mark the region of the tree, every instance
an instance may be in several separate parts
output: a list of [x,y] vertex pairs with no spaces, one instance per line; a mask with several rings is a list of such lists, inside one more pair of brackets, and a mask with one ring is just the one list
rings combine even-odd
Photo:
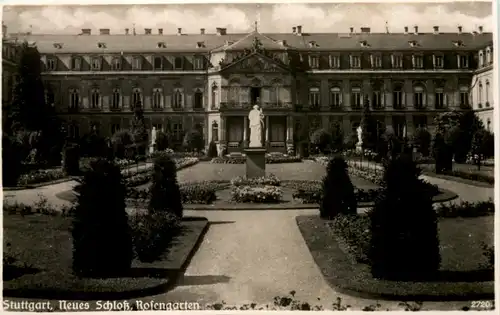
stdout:
[[191,130],[185,134],[183,141],[183,145],[187,150],[200,152],[199,151],[203,150],[204,146],[204,142],[203,135],[200,131],[196,129]]
[[354,187],[347,172],[347,164],[342,157],[335,157],[329,161],[327,168],[327,174],[323,180],[323,187],[322,200],[320,206],[320,216],[321,218],[330,220],[339,214],[357,214],[357,202],[354,190]]
[[452,156],[453,152],[451,146],[442,133],[438,132],[435,135],[433,142],[433,154],[435,162],[435,169],[436,173],[441,173],[453,170],[452,169]]
[[2,182],[4,187],[12,186],[16,186],[21,172],[22,150],[21,145],[15,137],[9,136],[4,132],[2,142]]
[[80,160],[79,147],[77,144],[67,142],[63,149],[63,169],[67,175],[73,176],[76,175],[80,175],[79,160]]
[[311,138],[310,140],[311,144],[315,146],[321,153],[326,153],[330,148],[330,146],[332,142],[332,135],[325,129],[320,128],[322,129],[318,129],[311,134]]
[[333,150],[341,151],[343,149],[344,143],[344,134],[341,126],[339,122],[334,122],[330,129],[331,139],[331,146]]
[[370,105],[368,97],[365,97],[365,100],[363,110],[362,117],[360,125],[362,129],[362,140],[363,144],[362,145],[364,149],[372,149],[372,150],[376,147],[377,141],[377,127],[376,122],[372,115],[370,108]]
[[432,137],[428,130],[424,128],[417,128],[414,135],[413,136],[413,140],[414,144],[418,146],[419,149],[423,156],[429,156],[430,152],[430,146],[432,141]]
[[45,93],[43,83],[41,77],[41,70],[40,55],[36,47],[30,45],[25,41],[21,46],[18,58],[16,73],[17,80],[13,89],[12,102],[10,108],[9,123],[8,127],[10,127],[15,131],[21,129],[35,131],[44,129],[46,121],[45,120],[47,110],[47,106],[45,100]]
[[183,208],[181,200],[181,195],[176,176],[177,171],[175,162],[168,155],[162,154],[155,159],[154,163],[152,183],[149,192],[151,197],[148,209],[150,213],[161,212],[167,212],[175,215],[180,218],[182,218],[183,212]]
[[131,135],[132,133],[132,140],[137,150],[137,154],[143,155],[146,153],[146,149],[148,144],[148,133],[145,122],[144,113],[141,101],[137,100],[133,107],[134,113],[134,118],[132,122]]
[[85,172],[82,184],[78,186],[79,193],[74,215],[72,232],[73,242],[73,270],[78,276],[89,277],[107,277],[122,276],[130,269],[133,257],[132,238],[125,206],[126,187],[119,167],[106,159],[97,159],[90,162],[89,169]]
[[161,151],[163,151],[169,148],[171,143],[171,134],[166,132],[160,131],[157,132],[156,145],[156,150]]
[[111,142],[112,140],[113,149],[115,157],[118,158],[122,159],[126,157],[126,148],[133,143],[131,133],[127,130],[120,130],[115,133],[112,137]]
[[371,266],[371,271],[374,278],[393,280],[416,281],[435,276],[439,268],[441,260],[440,256],[437,219],[437,214],[433,207],[431,191],[419,178],[421,171],[408,155],[402,155],[388,163],[385,169],[383,191],[377,198],[373,210],[370,214],[371,226],[371,241],[369,255]]
[[470,152],[473,138],[475,133],[480,130],[484,129],[484,126],[482,122],[477,116],[475,112],[471,108],[461,113],[459,120],[459,127],[461,131],[458,136],[454,145],[454,158],[456,162],[461,163],[465,162],[468,153]]
[[480,168],[481,159],[490,157],[494,155],[494,135],[490,132],[484,129],[479,129],[481,130],[476,131],[472,140],[471,149],[471,153],[473,156],[477,156],[477,160],[478,168]]

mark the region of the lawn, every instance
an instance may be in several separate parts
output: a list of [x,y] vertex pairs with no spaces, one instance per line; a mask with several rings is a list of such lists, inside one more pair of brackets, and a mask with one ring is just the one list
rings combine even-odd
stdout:
[[183,221],[181,234],[176,238],[168,253],[163,256],[159,261],[146,264],[134,259],[130,274],[120,278],[102,279],[84,279],[74,276],[71,269],[72,255],[71,218],[63,216],[54,216],[33,214],[26,216],[3,214],[4,229],[4,255],[15,258],[15,262],[10,264],[9,273],[5,273],[6,267],[4,263],[4,296],[14,297],[58,299],[117,299],[137,297],[165,291],[179,272],[186,268],[185,264],[194,253],[195,248],[207,226],[207,220]]
[[369,265],[357,262],[354,256],[348,252],[344,242],[335,236],[328,221],[321,220],[318,216],[301,216],[296,219],[305,240],[315,260],[328,282],[338,290],[351,294],[372,298],[379,298],[391,300],[469,300],[489,298],[494,297],[494,276],[493,269],[487,265],[487,259],[483,254],[482,243],[493,246],[494,240],[494,230],[493,215],[470,218],[441,218],[439,222],[439,232],[441,256],[442,260],[439,278],[428,281],[408,282],[379,280],[372,278]]

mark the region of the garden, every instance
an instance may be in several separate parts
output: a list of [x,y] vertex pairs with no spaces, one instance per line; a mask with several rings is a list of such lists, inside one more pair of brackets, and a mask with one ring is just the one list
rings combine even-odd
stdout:
[[[327,175],[323,181],[323,195],[320,202],[320,216],[297,216],[298,226],[315,260],[328,282],[338,291],[366,298],[411,301],[445,301],[494,299],[494,224],[494,201],[450,203],[444,202],[433,203],[437,188],[420,179],[421,170],[409,155],[403,154],[385,162],[383,168],[362,169],[344,161],[342,157],[316,159],[319,163],[327,165]],[[358,196],[353,185],[349,181],[351,174],[381,185],[372,207],[361,214],[356,209]]]

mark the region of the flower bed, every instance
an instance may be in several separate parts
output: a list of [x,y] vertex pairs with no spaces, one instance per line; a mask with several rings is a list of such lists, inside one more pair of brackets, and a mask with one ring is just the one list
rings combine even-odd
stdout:
[[273,174],[270,174],[270,175],[262,177],[246,179],[248,178],[241,176],[236,177],[231,180],[231,185],[234,186],[248,186],[261,185],[280,186],[281,181]]
[[492,199],[487,201],[471,202],[463,201],[459,204],[440,204],[436,210],[439,216],[442,217],[452,218],[457,217],[475,217],[489,215],[493,215],[495,211],[495,205]]
[[333,221],[328,223],[343,248],[356,262],[369,264],[369,260],[367,254],[370,247],[371,237],[371,232],[369,228],[371,224],[369,216],[353,215],[344,215],[340,214]]
[[[281,154],[266,154],[265,159],[265,163],[268,164],[294,163],[303,161],[300,157],[296,156],[292,156]],[[211,160],[211,163],[218,164],[246,164],[246,156],[242,155],[229,155],[222,157],[216,157]]]
[[[126,185],[131,187],[141,185],[146,183],[151,180],[151,172],[153,169],[153,165],[150,165],[136,169],[132,168],[123,173],[125,180]],[[175,160],[176,166],[178,170],[191,166],[199,162],[199,158],[180,158]]]
[[26,174],[22,174],[18,180],[18,186],[23,186],[37,184],[45,182],[48,182],[65,178],[66,176],[65,172],[61,169],[50,169],[48,170],[38,170],[32,171]]
[[267,185],[263,187],[239,186],[233,186],[231,194],[231,200],[240,203],[275,203],[281,201],[283,194],[282,190],[276,186]]

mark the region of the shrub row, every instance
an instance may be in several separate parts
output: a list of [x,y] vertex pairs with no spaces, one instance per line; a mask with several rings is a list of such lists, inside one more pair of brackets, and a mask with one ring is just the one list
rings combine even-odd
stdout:
[[234,186],[231,193],[231,197],[232,201],[240,203],[275,203],[280,201],[283,195],[282,191],[279,187],[267,185],[262,187],[240,186]]
[[[269,154],[271,155],[266,155],[265,160],[265,164],[274,164],[293,163],[300,162],[303,160],[297,156],[279,155]],[[243,156],[232,156],[216,157],[211,160],[211,163],[218,164],[246,164],[246,157],[242,155]]]
[[231,180],[231,185],[234,186],[250,186],[261,185],[280,186],[281,181],[273,174],[272,174],[261,177],[248,179],[248,178],[241,176],[236,177]]
[[23,186],[37,184],[45,182],[48,182],[65,178],[66,176],[65,172],[61,169],[50,169],[48,170],[40,170],[32,171],[26,174],[21,175],[18,180],[18,186]]
[[333,221],[328,223],[337,239],[344,249],[347,250],[347,254],[354,258],[359,263],[369,264],[368,252],[370,247],[371,237],[370,225],[371,225],[370,217],[363,215],[342,215],[342,214],[335,217]]
[[474,217],[481,216],[490,215],[494,214],[495,210],[495,203],[491,199],[487,201],[471,202],[463,201],[458,204],[450,203],[446,204],[442,203],[436,209],[438,216],[443,217],[451,218],[458,217]]

